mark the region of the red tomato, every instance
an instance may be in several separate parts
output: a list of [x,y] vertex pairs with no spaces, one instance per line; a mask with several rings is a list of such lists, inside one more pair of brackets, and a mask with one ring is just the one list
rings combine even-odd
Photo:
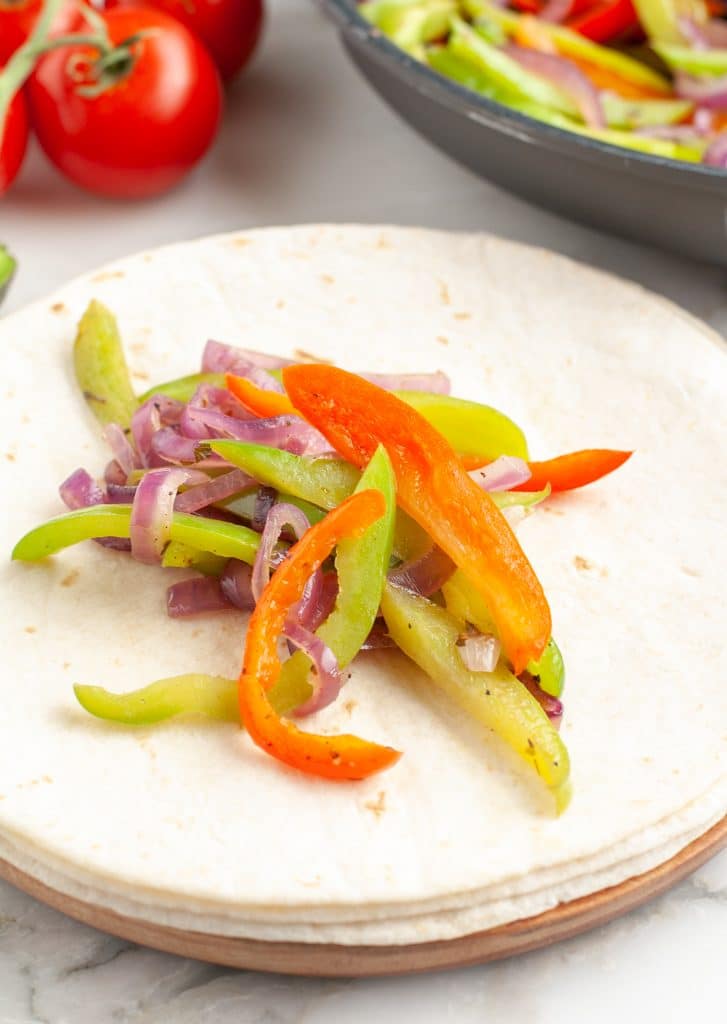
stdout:
[[264,15],[263,0],[107,0],[107,8],[128,6],[137,2],[163,11],[178,19],[200,38],[207,47],[225,81],[229,80],[237,74],[250,59],[260,36]]
[[98,84],[93,71],[98,54],[89,45],[62,48],[45,56],[29,81],[29,96],[35,131],[48,157],[71,181],[93,192],[112,197],[143,197],[161,193],[176,184],[205,154],[217,133],[222,111],[222,91],[218,73],[204,46],[179,22],[159,11],[137,7],[107,11],[103,16],[114,45],[141,31],[154,30],[130,47],[131,60],[104,91],[94,96],[83,95],[83,87]]
[[29,133],[26,103],[23,95],[20,91],[13,99],[9,107],[5,124],[4,131],[0,140],[0,197],[6,192],[15,179],[21,167],[26,151]]
[[[33,27],[42,6],[42,0],[0,0],[0,65],[4,64],[16,50],[24,43]],[[79,21],[79,16],[74,3],[69,1],[59,13],[54,25],[54,33],[63,33],[72,29]]]

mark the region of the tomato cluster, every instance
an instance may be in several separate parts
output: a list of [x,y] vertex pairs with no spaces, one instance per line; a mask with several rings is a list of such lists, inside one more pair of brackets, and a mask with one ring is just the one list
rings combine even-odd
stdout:
[[[60,171],[79,186],[106,196],[136,198],[158,194],[175,185],[202,157],[213,141],[220,123],[223,100],[222,83],[230,80],[247,63],[258,41],[263,19],[263,0],[107,0],[99,14],[113,49],[106,51],[84,42],[61,44],[40,57],[23,90],[15,95],[0,131],[0,196],[10,187],[21,166],[31,126],[47,156]],[[29,37],[43,6],[43,0],[0,0],[0,69]],[[74,0],[68,0],[52,25],[51,36],[96,35],[99,28],[87,22]]]

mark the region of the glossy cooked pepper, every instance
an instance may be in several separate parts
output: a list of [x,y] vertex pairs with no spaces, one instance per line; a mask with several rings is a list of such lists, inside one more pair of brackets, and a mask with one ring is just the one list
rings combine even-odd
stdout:
[[94,299],[88,306],[79,323],[73,351],[74,365],[77,380],[87,404],[101,424],[116,423],[125,429],[129,427],[132,416],[138,405],[131,382],[115,317],[107,308]]
[[197,373],[155,385],[142,394],[138,399],[140,405],[155,395],[162,394],[173,399],[184,402],[190,401],[200,384],[208,384],[215,387],[225,388],[225,375],[212,373]]
[[[50,520],[28,532],[14,547],[12,554],[14,560],[37,561],[84,540],[106,537],[129,538],[132,506],[127,504],[113,505],[97,505],[70,512]],[[244,526],[174,511],[171,526],[171,540],[227,559],[235,558],[253,565],[261,535]]]
[[[497,630],[493,619],[484,601],[473,589],[462,572],[458,570],[441,586],[447,609],[458,618],[473,625],[482,633],[492,633],[496,635]],[[527,670],[536,679],[543,690],[553,696],[558,697],[562,694],[565,680],[565,667],[561,653],[554,639],[551,637],[541,657],[528,663]]]
[[386,512],[386,502],[382,492],[367,489],[351,496],[303,535],[277,569],[263,592],[251,617],[248,629],[243,666],[239,681],[240,716],[254,742],[268,753],[296,769],[336,781],[352,781],[365,778],[394,764],[400,756],[399,751],[346,734],[326,736],[303,732],[289,722],[279,717],[270,701],[269,692],[277,680],[280,670],[277,645],[290,609],[300,598],[308,578],[323,562],[342,538],[359,536]]
[[633,453],[629,451],[623,451],[598,449],[579,451],[567,454],[545,461],[528,463],[532,475],[526,482],[515,487],[514,491],[536,491],[550,484],[553,492],[562,492],[582,487],[594,482],[617,469],[627,461]]
[[387,584],[382,600],[382,611],[390,634],[400,649],[426,673],[432,681],[473,718],[495,732],[533,768],[552,792],[559,812],[565,809],[570,797],[568,753],[562,740],[535,699],[509,671],[500,665],[491,673],[475,673],[466,668],[458,652],[457,641],[464,631],[464,621],[425,598]]
[[[337,547],[335,564],[338,577],[338,593],[334,609],[316,632],[335,655],[340,668],[347,666],[361,649],[376,619],[392,551],[396,506],[396,486],[390,460],[384,448],[379,447],[364,471],[354,493],[373,488],[382,493],[386,503],[386,512],[358,538],[342,538]],[[279,678],[271,692],[275,695],[275,706],[284,711],[294,709],[310,696],[311,688],[307,680],[311,662],[300,650],[284,663]]]
[[12,256],[5,246],[0,245],[0,304],[1,306],[15,273],[17,266],[16,260]]
[[360,466],[366,464],[380,443],[384,445],[391,459],[396,478],[399,504],[465,573],[473,587],[483,596],[498,626],[498,633],[516,674],[542,655],[551,633],[550,609],[539,581],[513,533],[491,498],[471,479],[451,446],[420,414],[393,395],[358,377],[331,366],[299,365],[283,369],[284,386],[295,406],[344,457]]
[[[523,433],[515,423],[497,409],[470,401],[434,393],[405,390],[392,392],[404,402],[414,408],[446,438],[467,464],[481,465],[503,454],[528,459],[527,444]],[[226,375],[227,386],[249,409],[261,417],[298,413],[288,396],[259,388],[247,379]]]
[[239,722],[239,713],[236,680],[201,674],[186,674],[159,680],[138,690],[121,694],[112,693],[100,687],[78,684],[74,686],[75,695],[84,709],[94,716],[102,719],[130,725],[148,725],[163,721],[181,714],[202,714],[213,719],[235,722]]
[[192,569],[202,574],[212,576],[220,576],[227,563],[228,559],[210,553],[177,541],[172,540],[167,545],[163,553],[161,563],[163,568],[181,568]]

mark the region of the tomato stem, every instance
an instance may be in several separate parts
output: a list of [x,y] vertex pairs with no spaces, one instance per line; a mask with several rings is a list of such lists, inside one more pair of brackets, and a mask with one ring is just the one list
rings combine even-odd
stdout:
[[14,53],[0,76],[0,146],[3,139],[7,111],[15,95],[22,87],[34,69],[38,53],[38,47],[48,42],[52,26],[65,0],[45,0],[32,31],[25,44]]

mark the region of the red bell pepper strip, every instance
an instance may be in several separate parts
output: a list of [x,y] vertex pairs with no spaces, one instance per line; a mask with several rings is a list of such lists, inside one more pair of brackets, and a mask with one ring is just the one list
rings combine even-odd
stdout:
[[604,3],[599,3],[583,13],[572,16],[568,19],[567,26],[587,38],[599,43],[605,42],[618,37],[639,26],[639,22],[632,0],[608,0]]
[[281,667],[277,651],[277,644],[291,607],[301,598],[306,582],[343,537],[360,537],[370,525],[386,513],[386,501],[381,491],[365,490],[352,495],[306,532],[278,568],[263,592],[249,622],[243,667],[238,684],[240,715],[253,741],[268,753],[287,764],[304,772],[338,781],[363,779],[394,764],[401,757],[400,752],[347,734],[327,736],[307,733],[279,717],[269,699],[268,692],[277,680]]
[[546,461],[527,463],[532,473],[529,480],[511,489],[519,491],[539,491],[549,484],[553,492],[566,491],[582,487],[595,481],[619,468],[633,453],[629,451],[605,450],[583,450],[563,455]]
[[299,412],[328,439],[334,448],[349,461],[362,468],[381,443],[388,452],[397,479],[397,502],[459,566],[488,605],[498,629],[498,633],[516,674],[522,672],[529,661],[539,659],[551,635],[551,614],[540,583],[507,522],[490,497],[471,479],[458,456],[443,436],[416,411],[394,395],[353,374],[331,366],[309,364],[286,367],[282,377],[287,392]]
[[260,417],[267,418],[297,413],[287,395],[277,392],[263,389],[256,385],[248,379],[231,374],[226,374],[225,381],[227,389],[234,395],[251,411]]

